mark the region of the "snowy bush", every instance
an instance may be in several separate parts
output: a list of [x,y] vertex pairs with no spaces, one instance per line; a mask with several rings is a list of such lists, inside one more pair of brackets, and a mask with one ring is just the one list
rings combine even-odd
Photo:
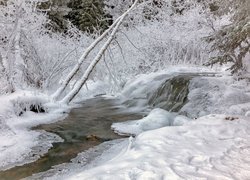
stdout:
[[[124,26],[122,27],[115,40],[106,53],[104,59],[98,66],[96,72],[96,76],[105,80],[109,80],[114,87],[123,85],[126,80],[138,74],[153,72],[167,68],[171,65],[202,65],[208,61],[209,59],[215,52],[211,53],[209,44],[202,39],[207,36],[213,31],[213,27],[210,23],[215,21],[209,13],[202,5],[188,1],[185,5],[185,9],[180,13],[172,13],[175,11],[168,5],[167,1],[163,1],[167,4],[158,7],[159,14],[157,14],[155,18],[150,19],[144,18],[143,9],[146,8],[152,8],[152,4],[142,3],[138,7],[125,21]],[[117,2],[109,1],[109,5],[118,4],[118,6],[114,5],[114,8],[109,10],[115,18],[119,12],[123,11],[126,5],[122,5]],[[162,19],[157,18],[158,16]]]
[[8,86],[5,89],[1,87],[1,91],[6,92],[12,92],[21,89],[34,88],[38,89],[49,90],[58,86],[56,82],[60,81],[62,77],[76,62],[81,53],[82,49],[88,44],[91,39],[75,28],[70,25],[66,34],[54,33],[47,29],[46,30],[46,25],[50,23],[47,17],[46,12],[40,11],[37,7],[41,1],[37,0],[29,0],[25,1],[19,0],[9,0],[6,4],[0,5],[0,25],[1,29],[0,38],[0,54],[1,86]]
[[44,97],[34,96],[26,95],[28,96],[21,96],[13,100],[12,101],[14,113],[18,116],[22,115],[23,113],[27,111],[31,111],[37,113],[43,113],[47,111],[47,109],[44,105],[47,101]]
[[[103,56],[103,60],[98,64],[97,68],[92,71],[89,77],[92,80],[100,80],[110,83],[110,92],[115,92],[119,91],[126,81],[137,74],[153,72],[166,68],[170,65],[189,64],[201,65],[208,61],[211,55],[209,45],[201,39],[212,32],[214,28],[211,24],[215,21],[203,5],[191,0],[186,2],[173,0],[169,1],[163,0],[158,1],[150,0],[144,2],[140,2],[136,10],[132,11],[125,20],[119,32]],[[36,8],[41,1],[28,0],[24,2],[20,1],[9,0],[7,4],[0,6],[0,18],[3,29],[1,33],[2,45],[0,49],[1,56],[0,65],[3,75],[3,84],[7,83],[7,91],[11,92],[21,89],[33,88],[45,90],[50,92],[58,88],[60,84],[78,61],[81,56],[93,39],[72,26],[68,27],[65,33],[55,33],[45,28],[50,22],[47,18],[46,13]],[[129,1],[110,1],[106,2],[107,6],[106,10],[108,14],[112,15],[114,19],[121,15],[132,3]],[[102,41],[91,53],[82,64],[78,73],[74,76],[73,81],[77,82],[81,77],[97,52],[104,43]],[[71,88],[67,87],[66,92]],[[96,38],[97,34],[92,36]]]

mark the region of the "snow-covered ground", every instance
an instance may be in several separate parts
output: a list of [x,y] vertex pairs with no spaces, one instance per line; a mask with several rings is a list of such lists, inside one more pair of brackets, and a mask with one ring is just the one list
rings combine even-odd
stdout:
[[109,180],[114,179],[136,179],[140,180],[151,179],[237,179],[246,180],[250,178],[250,125],[249,118],[237,116],[234,116],[232,121],[225,115],[209,115],[200,118],[185,125],[181,126],[169,126],[154,130],[141,133],[135,138],[130,140],[129,146],[124,147],[123,151],[112,159],[98,166],[69,177],[66,176],[65,179],[105,179]]
[[[133,120],[122,123],[115,123],[111,126],[117,133],[124,134],[132,134],[136,135],[134,138],[130,137],[126,143],[116,145],[112,147],[112,153],[104,153],[103,158],[107,160],[96,163],[92,166],[86,167],[82,170],[72,171],[66,174],[53,176],[48,179],[131,179],[224,179],[235,179],[246,180],[250,178],[250,112],[250,89],[249,84],[246,80],[236,81],[230,75],[221,73],[220,76],[210,77],[195,77],[191,82],[189,86],[190,91],[188,97],[189,101],[180,111],[181,116],[161,109],[155,109],[150,112],[148,116],[138,120]],[[125,88],[124,92],[133,92],[132,97],[141,96],[145,89],[147,89],[144,85],[151,82],[153,76],[153,80],[156,74],[144,75],[130,82]]]
[[28,111],[30,104],[39,105],[44,103],[49,102],[48,96],[38,93],[34,93],[26,91],[20,91],[10,95],[4,95],[0,96],[0,153],[0,170],[7,169],[17,165],[22,165],[22,164],[37,160],[39,156],[47,152],[48,149],[51,148],[53,142],[63,141],[61,138],[53,134],[42,131],[32,131],[28,129],[32,127],[38,125],[42,123],[49,123],[64,117],[63,116],[62,111],[67,109],[63,108],[60,108],[60,111],[55,111],[51,110],[46,113],[35,113],[30,111],[24,112],[20,117],[19,115],[25,107]]
[[[77,106],[77,104],[73,104],[69,106],[52,102],[50,97],[47,95],[39,92],[29,91],[19,91],[12,94],[0,96],[0,170],[5,170],[18,165],[22,165],[31,162],[36,161],[40,156],[44,154],[52,147],[52,143],[63,141],[60,137],[54,134],[43,131],[33,131],[31,128],[40,124],[52,123],[64,119],[71,108]],[[83,88],[82,93],[78,96],[78,100],[83,99],[90,98],[96,95],[103,94],[107,87],[104,83],[88,81],[88,88]],[[42,105],[46,113],[37,113],[29,111],[31,105]],[[22,110],[26,109],[26,111]]]
[[[250,178],[250,102],[250,86],[247,80],[236,81],[229,74],[218,71],[217,75],[204,77],[198,76],[193,78],[189,85],[188,103],[184,105],[178,113],[169,112],[159,108],[152,109],[147,116],[139,120],[133,120],[122,123],[115,123],[111,126],[118,134],[131,134],[136,136],[117,142],[110,142],[110,145],[100,145],[107,149],[101,156],[97,147],[89,153],[97,152],[98,157],[89,164],[76,166],[81,158],[86,156],[86,153],[80,154],[65,170],[53,171],[43,177],[47,179],[149,179],[235,179],[246,180]],[[31,101],[34,95],[17,93],[16,95],[2,96],[0,100],[2,104],[0,114],[6,117],[1,116],[1,137],[0,145],[1,149],[0,160],[2,169],[26,162],[33,161],[40,155],[30,158],[34,148],[41,144],[45,147],[41,153],[45,153],[53,141],[60,141],[61,139],[54,135],[43,132],[30,131],[29,128],[41,123],[48,123],[58,119],[68,107],[58,107],[54,104],[48,104],[49,113],[40,115],[30,112],[26,112],[19,118],[16,114],[20,111],[15,102],[25,102],[18,97]],[[155,89],[161,82],[162,76],[170,78],[179,74],[194,72],[199,73],[203,72],[212,73],[210,69],[189,68],[178,67],[170,70],[139,76],[127,83],[119,96],[125,99],[132,98],[143,102],[143,94]],[[49,98],[44,95],[36,94],[34,102],[44,102]],[[146,104],[138,102],[139,107]],[[94,90],[98,86],[92,86]],[[10,152],[13,156],[9,157]],[[40,140],[45,137],[44,141]]]

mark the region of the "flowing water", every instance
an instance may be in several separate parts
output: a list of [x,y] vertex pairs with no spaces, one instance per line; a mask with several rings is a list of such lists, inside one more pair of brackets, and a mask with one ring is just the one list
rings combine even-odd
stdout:
[[[81,107],[73,109],[65,119],[52,124],[43,125],[33,128],[33,130],[42,130],[59,135],[65,142],[54,143],[52,148],[46,154],[36,161],[22,166],[18,166],[5,171],[0,171],[0,180],[15,180],[25,178],[37,173],[49,170],[54,166],[64,163],[68,163],[72,159],[76,157],[78,153],[82,152],[103,142],[121,138],[121,137],[113,132],[110,127],[113,122],[120,122],[128,120],[140,119],[146,114],[143,112],[131,111],[131,102],[138,101],[138,99],[134,98],[126,102],[122,102],[117,99],[110,99],[102,97],[97,97],[92,99],[86,100],[81,104]],[[190,80],[195,76],[193,75],[180,75],[167,80],[162,78],[158,87],[154,92],[146,92],[151,95],[146,98],[147,106],[152,107],[150,108],[159,107],[171,111],[177,112],[187,102],[188,88]],[[146,87],[145,89],[150,89]]]
[[122,137],[114,133],[110,128],[113,122],[119,122],[134,119],[139,119],[144,115],[141,113],[132,113],[123,106],[119,106],[118,101],[110,99],[99,97],[92,99],[86,100],[80,107],[72,110],[66,119],[57,122],[52,124],[45,125],[41,125],[37,127],[33,128],[33,130],[45,130],[49,132],[54,133],[58,135],[65,140],[64,142],[54,143],[52,148],[43,156],[35,162],[21,166],[18,166],[5,171],[0,172],[0,180],[15,180],[27,177],[33,174],[49,170],[53,166],[64,163],[69,162],[73,158],[77,156],[77,154],[81,152],[99,144],[105,141],[117,139]]

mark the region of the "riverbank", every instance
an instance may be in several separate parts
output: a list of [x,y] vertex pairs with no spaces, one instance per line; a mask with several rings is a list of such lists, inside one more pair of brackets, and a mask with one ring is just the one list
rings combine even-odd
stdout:
[[[77,102],[67,105],[52,101],[50,96],[40,91],[29,90],[19,90],[17,92],[0,96],[0,162],[0,171],[6,170],[14,167],[19,166],[36,161],[42,156],[47,153],[54,143],[64,141],[58,135],[41,130],[36,131],[31,128],[43,124],[48,124],[65,119],[72,108],[75,108],[80,106]],[[88,89],[84,88],[78,100],[81,101],[84,99],[90,98],[98,94],[105,92],[106,86],[104,83],[88,81]]]
[[[149,127],[155,127],[155,122],[157,122],[159,115],[152,117],[151,115],[138,121],[130,121],[123,124],[119,123],[118,129],[115,125],[117,133],[126,134],[133,133],[138,135],[133,138],[128,138],[127,141],[113,146],[94,161],[87,166],[81,168],[68,170],[67,173],[60,172],[48,177],[44,176],[48,179],[141,179],[194,179],[204,178],[227,179],[240,179],[247,180],[250,176],[250,164],[248,158],[250,154],[249,144],[250,140],[250,119],[249,115],[250,107],[249,101],[250,95],[250,89],[248,80],[235,81],[232,76],[220,74],[222,76],[208,77],[198,77],[193,79],[190,83],[189,88],[188,103],[181,108],[179,113],[186,115],[193,120],[174,126],[169,126],[151,130]],[[133,99],[142,100],[145,104],[145,99],[136,97],[140,97],[145,91],[152,87],[150,79],[146,75],[140,80],[136,79],[129,84],[131,89],[138,87],[133,95]],[[143,128],[146,121],[147,129]],[[161,116],[158,122],[162,122]]]
[[97,166],[80,172],[62,177],[55,176],[48,179],[65,179],[69,180],[86,179],[135,179],[139,180],[150,179],[201,179],[205,178],[218,179],[238,179],[247,180],[250,176],[250,165],[249,161],[250,149],[250,123],[249,118],[236,116],[230,118],[235,120],[231,120],[225,115],[209,115],[198,119],[184,126],[171,126],[145,132],[140,134],[135,139],[129,139],[130,143],[124,146],[122,151],[112,156],[113,158],[107,162],[103,162]]
[[[165,147],[164,143],[169,143],[166,136],[165,131],[173,131],[176,135],[182,127],[193,137],[191,124],[195,123],[194,119],[210,119],[206,123],[219,120],[218,126],[223,127],[223,122],[232,117],[241,120],[233,122],[240,122],[247,126],[247,119],[250,109],[249,103],[250,95],[250,89],[246,80],[235,81],[231,75],[211,71],[211,69],[183,67],[178,67],[170,70],[144,75],[140,75],[133,80],[128,81],[121,93],[110,99],[117,100],[119,106],[110,111],[105,112],[110,105],[101,103],[97,98],[93,99],[94,104],[89,101],[85,101],[85,114],[78,118],[84,120],[84,122],[78,122],[75,124],[87,123],[86,127],[82,127],[78,130],[82,132],[81,141],[87,138],[101,139],[112,140],[112,138],[105,137],[95,134],[102,128],[102,121],[96,123],[96,125],[100,124],[99,130],[95,129],[95,125],[88,125],[88,121],[85,121],[90,116],[107,113],[105,119],[111,117],[113,112],[122,107],[124,108],[123,113],[128,112],[132,113],[144,111],[148,113],[155,108],[170,108],[165,110],[176,109],[181,117],[188,116],[191,121],[190,123],[179,123],[169,121],[169,125],[179,125],[180,127],[171,126],[162,131],[157,132],[157,128],[163,127],[159,124],[153,128],[149,128],[151,121],[155,123],[159,122],[165,126],[164,117],[161,116],[161,120],[157,121],[158,116],[142,119],[140,129],[135,131],[137,135],[135,139],[125,140],[118,144],[111,142],[107,145],[101,145],[94,148],[98,153],[89,159],[87,164],[82,162],[81,158],[86,156],[86,152],[82,157],[80,152],[87,149],[70,150],[74,155],[69,157],[65,162],[69,162],[73,157],[73,163],[55,168],[51,171],[32,176],[31,179],[44,177],[53,179],[85,177],[94,178],[92,168],[96,169],[96,172],[102,174],[103,168],[106,169],[106,162],[109,168],[109,160],[114,158],[120,160],[115,162],[119,164],[125,157],[126,151],[133,151],[134,144],[140,148],[144,146],[146,139],[142,140],[139,138],[146,128],[149,135],[155,138],[155,145],[152,139],[150,145],[158,151],[158,143]],[[2,120],[1,128],[3,127],[2,135],[3,140],[1,145],[2,151],[1,157],[7,169],[11,167],[37,161],[43,155],[47,153],[49,149],[53,152],[52,144],[56,142],[60,143],[70,137],[75,141],[75,132],[70,130],[71,124],[67,125],[67,120],[52,124],[52,123],[65,118],[70,109],[76,105],[70,107],[53,103],[49,103],[49,97],[44,94],[25,92],[0,97],[2,104],[7,101],[1,110],[2,115],[11,115],[7,118]],[[21,112],[16,103],[18,99],[19,102],[27,102],[24,107],[29,108],[32,101],[35,105],[44,104],[48,104],[42,108],[46,113],[37,113],[29,111]],[[113,120],[106,124],[103,131],[111,131],[111,122],[133,120],[138,119],[127,115],[122,120],[120,116],[114,116]],[[82,128],[90,129],[93,126],[93,133],[83,133]],[[204,131],[213,131],[213,124],[207,128],[203,127]],[[116,132],[121,129],[125,130],[130,127],[123,126],[122,122]],[[40,126],[36,131],[29,129],[40,124],[49,124]],[[46,170],[54,165],[52,164],[43,170],[38,168],[34,173]],[[131,160],[132,166],[142,165],[135,163],[139,160],[135,158],[135,161]],[[148,156],[142,151],[138,151],[139,156]],[[117,177],[116,174],[109,174],[108,172],[107,177]],[[165,96],[172,96],[166,100],[172,102],[164,102]],[[190,149],[190,151],[196,151],[196,145]],[[122,131],[121,134],[130,134],[131,132]],[[168,151],[172,151],[174,147],[168,147]],[[8,153],[14,153],[13,157],[8,156]],[[215,138],[215,135],[211,134],[212,138],[207,141]],[[61,150],[62,155],[68,152]],[[215,132],[215,134],[223,135],[223,133]],[[154,160],[149,158],[148,164]],[[129,163],[124,163],[128,165],[124,168],[129,168]],[[135,174],[143,173],[137,170]],[[215,113],[221,115],[211,116]],[[238,136],[243,136],[242,131]],[[100,115],[100,121],[104,116]],[[75,159],[76,153],[80,153]],[[147,152],[153,154],[158,152]],[[100,94],[98,90],[94,92]],[[68,135],[64,135],[63,130]],[[102,151],[98,151],[99,146]],[[100,110],[101,113],[95,113]],[[235,131],[239,130],[237,126]],[[120,171],[119,168],[114,170]],[[129,174],[133,173],[128,170]],[[193,78],[185,78],[189,76]],[[106,110],[102,112],[102,108]],[[203,141],[199,139],[196,141]],[[62,127],[66,124],[65,128]]]

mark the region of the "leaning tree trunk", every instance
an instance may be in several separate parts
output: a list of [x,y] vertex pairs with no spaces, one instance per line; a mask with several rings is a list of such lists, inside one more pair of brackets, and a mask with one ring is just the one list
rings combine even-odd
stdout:
[[56,100],[62,93],[68,85],[72,79],[77,73],[80,69],[80,68],[84,61],[88,56],[92,50],[96,47],[96,45],[104,39],[108,34],[116,25],[119,22],[120,18],[120,16],[104,33],[100,36],[88,47],[84,53],[80,58],[78,61],[78,62],[72,70],[67,76],[65,80],[64,80],[62,84],[52,96],[52,98]]
[[117,19],[119,20],[115,22],[112,26],[115,24],[115,26],[108,39],[105,43],[100,50],[97,55],[88,67],[83,76],[82,77],[71,91],[65,96],[61,102],[63,103],[67,103],[67,104],[72,101],[74,97],[78,94],[81,89],[86,82],[89,76],[97,64],[101,59],[101,58],[108,47],[112,41],[116,34],[118,30],[124,19],[129,13],[136,5],[139,0],[135,0],[135,1],[131,7],[122,15]]

